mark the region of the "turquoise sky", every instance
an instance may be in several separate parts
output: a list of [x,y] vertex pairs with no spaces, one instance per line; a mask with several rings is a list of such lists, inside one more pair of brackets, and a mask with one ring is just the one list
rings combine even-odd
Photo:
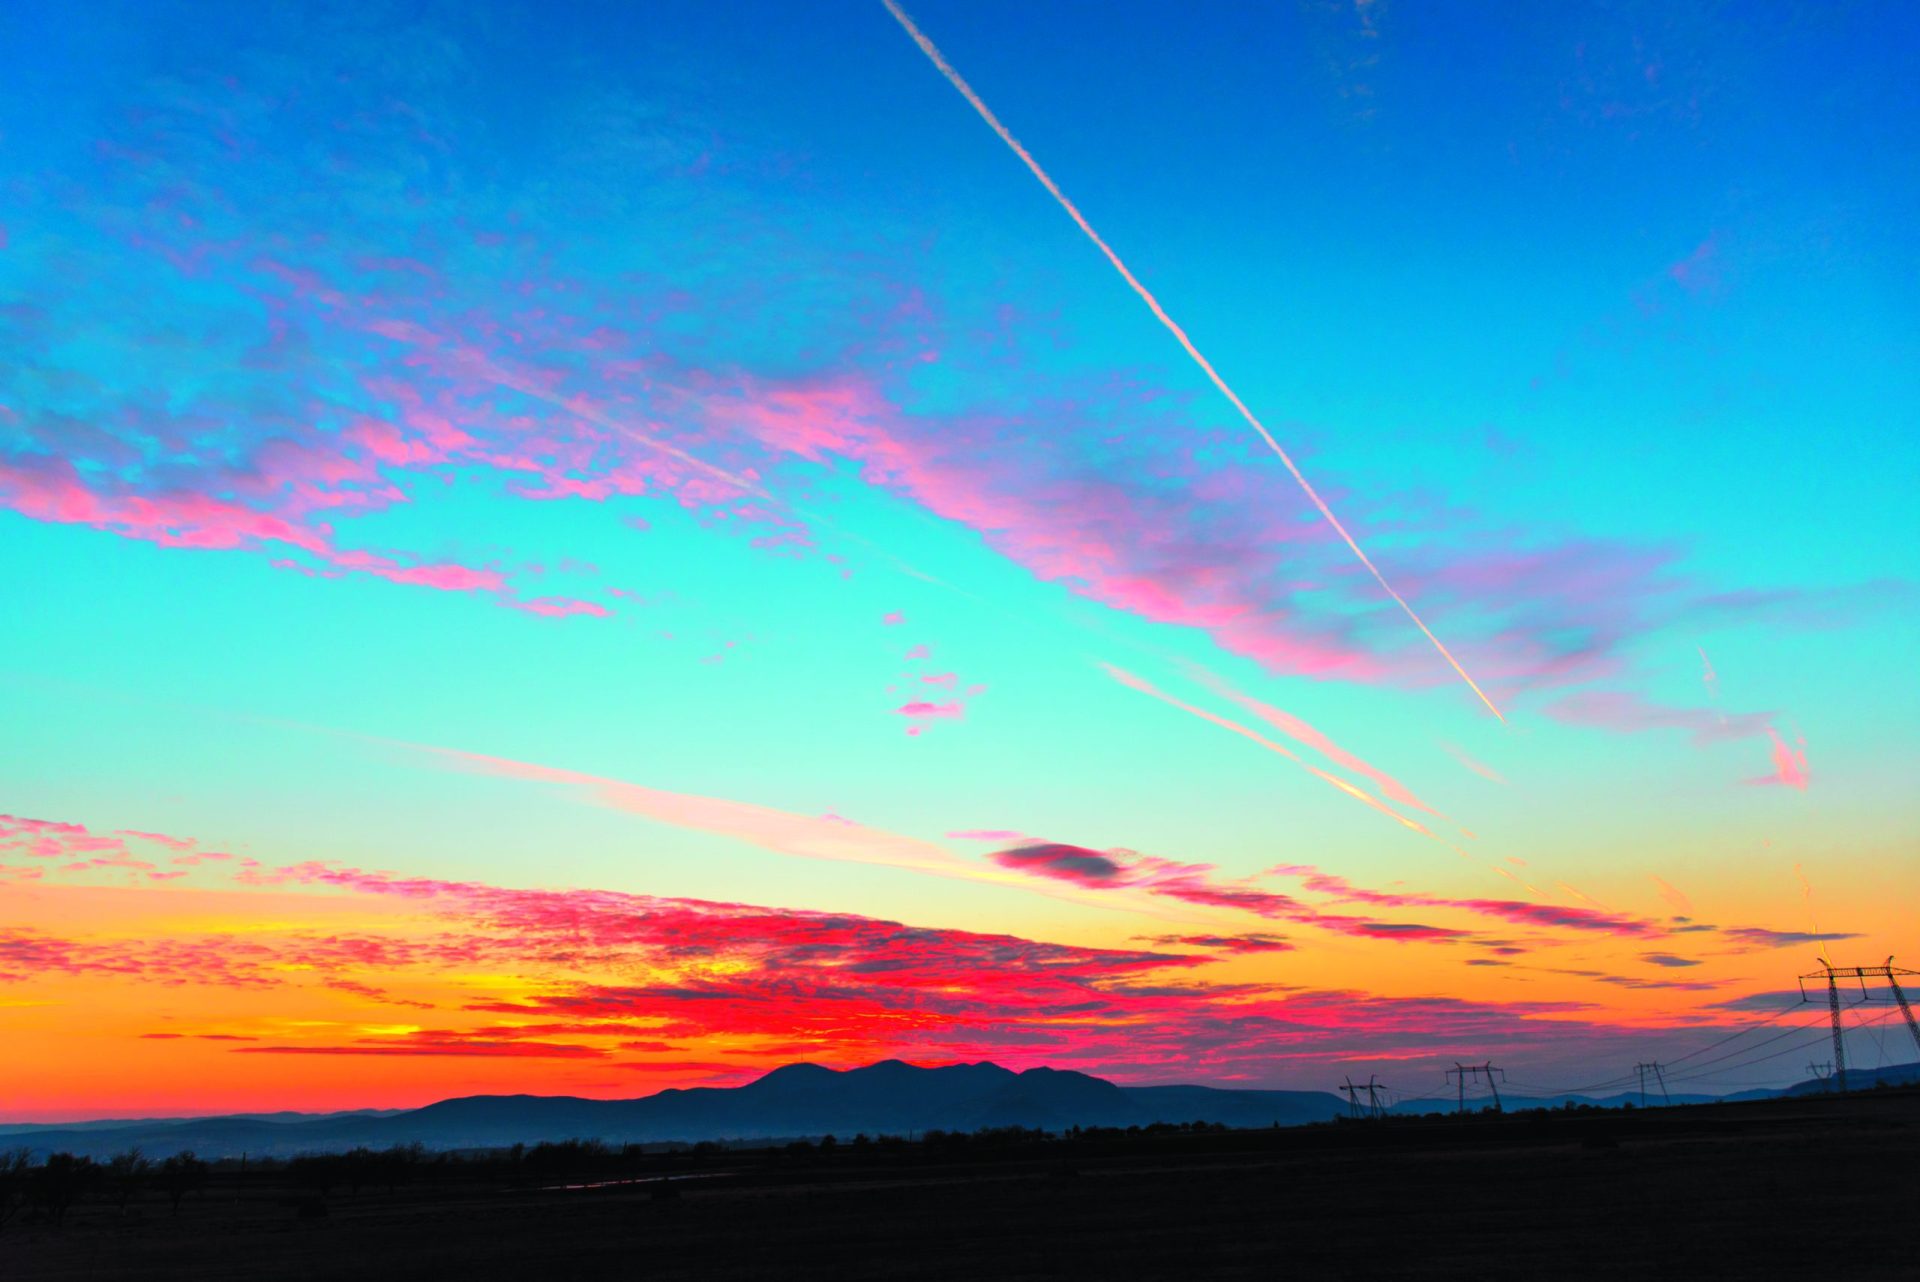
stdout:
[[[1898,4],[1710,6],[1026,5],[925,1],[913,17],[1261,417],[1400,591],[1506,714],[1496,721],[1332,534],[1288,475],[1089,242],[877,4],[767,5],[309,7],[114,5],[0,15],[0,511],[0,810],[103,827],[179,833],[277,865],[310,860],[508,886],[567,885],[823,910],[1106,945],[1141,927],[1065,872],[1005,876],[1001,849],[1059,842],[1127,861],[1177,861],[1238,885],[1277,865],[1311,865],[1363,886],[1659,913],[1658,877],[1709,916],[1808,931],[1801,865],[1827,928],[1885,954],[1915,927],[1917,553],[1914,10]],[[597,803],[586,788],[457,767],[434,748],[856,825],[931,842],[979,877],[818,858]],[[1481,977],[1433,980],[1401,945],[1338,940],[1263,977],[1322,983],[1358,949],[1373,983],[1485,995]],[[1777,986],[1808,947],[1725,979]]]

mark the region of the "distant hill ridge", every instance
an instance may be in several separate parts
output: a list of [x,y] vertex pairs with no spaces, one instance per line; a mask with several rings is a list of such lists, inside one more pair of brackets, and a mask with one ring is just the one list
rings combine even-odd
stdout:
[[0,1145],[101,1156],[136,1146],[152,1158],[189,1148],[204,1157],[292,1154],[418,1142],[437,1149],[490,1147],[576,1138],[601,1139],[611,1144],[869,1134],[900,1134],[1014,1125],[1061,1131],[1072,1126],[1121,1126],[1205,1120],[1234,1126],[1297,1125],[1329,1118],[1345,1107],[1338,1097],[1322,1092],[1224,1090],[1198,1086],[1128,1088],[1077,1071],[1035,1068],[1017,1072],[989,1062],[926,1067],[890,1060],[842,1071],[806,1062],[786,1065],[740,1087],[671,1088],[645,1097],[613,1100],[527,1095],[459,1097],[392,1114],[261,1115],[11,1128],[0,1123]]
[[[289,1155],[419,1142],[433,1149],[485,1148],[570,1139],[599,1139],[611,1144],[892,1134],[1016,1125],[1046,1129],[1202,1121],[1237,1127],[1292,1126],[1327,1120],[1346,1111],[1346,1101],[1327,1092],[1223,1089],[1196,1085],[1127,1087],[1077,1071],[1037,1068],[1016,1072],[990,1062],[924,1067],[890,1060],[842,1071],[808,1063],[786,1064],[741,1087],[672,1088],[634,1099],[603,1100],[564,1096],[488,1095],[446,1099],[414,1110],[320,1114],[255,1114],[186,1119],[0,1127],[0,1146],[103,1156],[135,1147],[154,1159],[189,1148],[204,1157]],[[1920,1082],[1920,1063],[1854,1074],[1860,1085]],[[1513,1098],[1511,1107],[1557,1106],[1565,1102],[1617,1107],[1637,1098],[1557,1096],[1547,1100]],[[1734,1099],[1806,1094],[1826,1084],[1809,1081],[1778,1091],[1744,1091]],[[1404,1111],[1445,1111],[1449,1102],[1423,1101]],[[1675,1095],[1673,1102],[1704,1102],[1711,1097]]]

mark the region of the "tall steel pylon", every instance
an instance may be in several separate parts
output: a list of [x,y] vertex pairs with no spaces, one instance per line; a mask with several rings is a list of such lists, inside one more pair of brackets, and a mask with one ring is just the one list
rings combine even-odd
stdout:
[[[1379,1102],[1378,1094],[1384,1087],[1377,1082],[1377,1077],[1370,1075],[1369,1082],[1362,1084],[1355,1084],[1350,1077],[1345,1079],[1345,1083],[1340,1089],[1348,1096],[1351,1116],[1356,1118],[1364,1116],[1374,1120],[1384,1116],[1384,1106]],[[1364,1114],[1359,1098],[1363,1094],[1367,1097]]]
[[1645,1107],[1647,1103],[1645,1082],[1649,1073],[1654,1077],[1664,1103],[1670,1104],[1671,1100],[1664,1082],[1661,1065],[1657,1062],[1635,1064],[1635,1070],[1638,1080],[1641,1107]]
[[1869,978],[1885,978],[1901,1010],[1917,1049],[1920,1050],[1920,1028],[1907,997],[1896,977],[1920,975],[1920,971],[1892,966],[1893,956],[1889,955],[1884,963],[1877,966],[1837,967],[1823,960],[1823,969],[1799,977],[1802,1000],[1807,1001],[1806,981],[1810,979],[1826,979],[1834,1053],[1831,1079],[1838,1091],[1846,1091],[1846,1069],[1838,978],[1854,978],[1859,980],[1863,997],[1867,996],[1865,980]]
[[1466,1082],[1470,1076],[1477,1082],[1484,1076],[1492,1093],[1495,1111],[1504,1112],[1496,1078],[1504,1080],[1504,1071],[1488,1062],[1478,1065],[1469,1065],[1456,1062],[1454,1068],[1446,1071],[1447,1080],[1458,1083],[1457,1112],[1464,1113],[1464,1090]]

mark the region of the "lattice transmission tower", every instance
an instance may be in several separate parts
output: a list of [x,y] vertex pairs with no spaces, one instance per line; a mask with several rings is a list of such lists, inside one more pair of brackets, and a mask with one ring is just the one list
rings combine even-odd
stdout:
[[1885,963],[1875,966],[1835,966],[1823,959],[1823,969],[1799,976],[1802,1001],[1811,1000],[1806,990],[1806,982],[1811,979],[1824,979],[1826,983],[1833,1045],[1832,1080],[1838,1092],[1846,1092],[1846,1064],[1843,1037],[1842,1008],[1839,994],[1838,979],[1853,978],[1859,981],[1863,999],[1870,998],[1865,981],[1868,977],[1885,979],[1904,1017],[1917,1049],[1920,1049],[1920,1028],[1907,997],[1896,977],[1920,975],[1920,971],[1892,966],[1893,957],[1889,955]]
[[[1347,1095],[1349,1102],[1349,1116],[1356,1118],[1378,1119],[1385,1115],[1385,1107],[1379,1099],[1379,1093],[1386,1088],[1377,1082],[1377,1078],[1370,1075],[1369,1082],[1356,1085],[1349,1076],[1340,1089]],[[1366,1100],[1363,1105],[1359,1100],[1363,1094]]]
[[1635,1064],[1635,1071],[1638,1078],[1640,1101],[1641,1108],[1647,1106],[1646,1080],[1649,1074],[1654,1078],[1664,1104],[1671,1104],[1662,1073],[1662,1066],[1657,1062]]
[[1446,1071],[1447,1080],[1458,1084],[1457,1113],[1464,1113],[1465,1084],[1470,1077],[1477,1083],[1482,1079],[1486,1081],[1492,1094],[1495,1112],[1504,1112],[1498,1089],[1498,1082],[1504,1080],[1504,1071],[1488,1062],[1477,1065],[1462,1064],[1456,1061],[1454,1068]]

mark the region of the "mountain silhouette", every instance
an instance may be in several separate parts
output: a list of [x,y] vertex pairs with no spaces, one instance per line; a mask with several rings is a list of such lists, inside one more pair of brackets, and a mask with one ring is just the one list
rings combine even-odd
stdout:
[[562,1096],[494,1095],[453,1098],[401,1112],[225,1117],[9,1128],[0,1124],[0,1145],[102,1156],[137,1146],[151,1158],[191,1149],[204,1158],[237,1155],[275,1156],[419,1142],[436,1149],[499,1147],[546,1140],[599,1139],[611,1144],[895,1134],[1017,1126],[1047,1129],[1203,1121],[1239,1126],[1295,1125],[1327,1119],[1345,1107],[1338,1097],[1322,1092],[1238,1091],[1196,1086],[1126,1087],[1083,1073],[1042,1067],[1016,1072],[988,1062],[925,1067],[890,1060],[844,1071],[808,1063],[786,1064],[741,1087],[669,1089],[636,1099],[601,1100]]
[[[489,1095],[447,1099],[418,1109],[309,1115],[281,1114],[0,1127],[0,1147],[104,1157],[136,1146],[152,1159],[189,1149],[206,1158],[241,1155],[280,1156],[419,1142],[433,1149],[487,1148],[571,1139],[597,1139],[613,1144],[923,1133],[930,1130],[970,1131],[985,1127],[1020,1126],[1049,1130],[1201,1121],[1237,1127],[1293,1126],[1325,1120],[1346,1112],[1345,1100],[1325,1092],[1221,1089],[1196,1085],[1124,1086],[1080,1072],[1039,1067],[1018,1072],[987,1062],[925,1067],[889,1060],[846,1071],[803,1062],[784,1066],[740,1087],[671,1089],[635,1099],[602,1100],[563,1096]],[[1920,1063],[1855,1072],[1855,1085],[1920,1081]],[[1603,1100],[1561,1096],[1551,1100],[1511,1099],[1508,1107],[1556,1106],[1568,1101],[1614,1108],[1638,1096],[1618,1096]],[[1827,1087],[1811,1080],[1779,1091],[1743,1092],[1733,1098],[1807,1094]],[[1430,1100],[1395,1111],[1449,1111],[1452,1100]],[[1705,1102],[1708,1097],[1674,1095],[1674,1102]]]

